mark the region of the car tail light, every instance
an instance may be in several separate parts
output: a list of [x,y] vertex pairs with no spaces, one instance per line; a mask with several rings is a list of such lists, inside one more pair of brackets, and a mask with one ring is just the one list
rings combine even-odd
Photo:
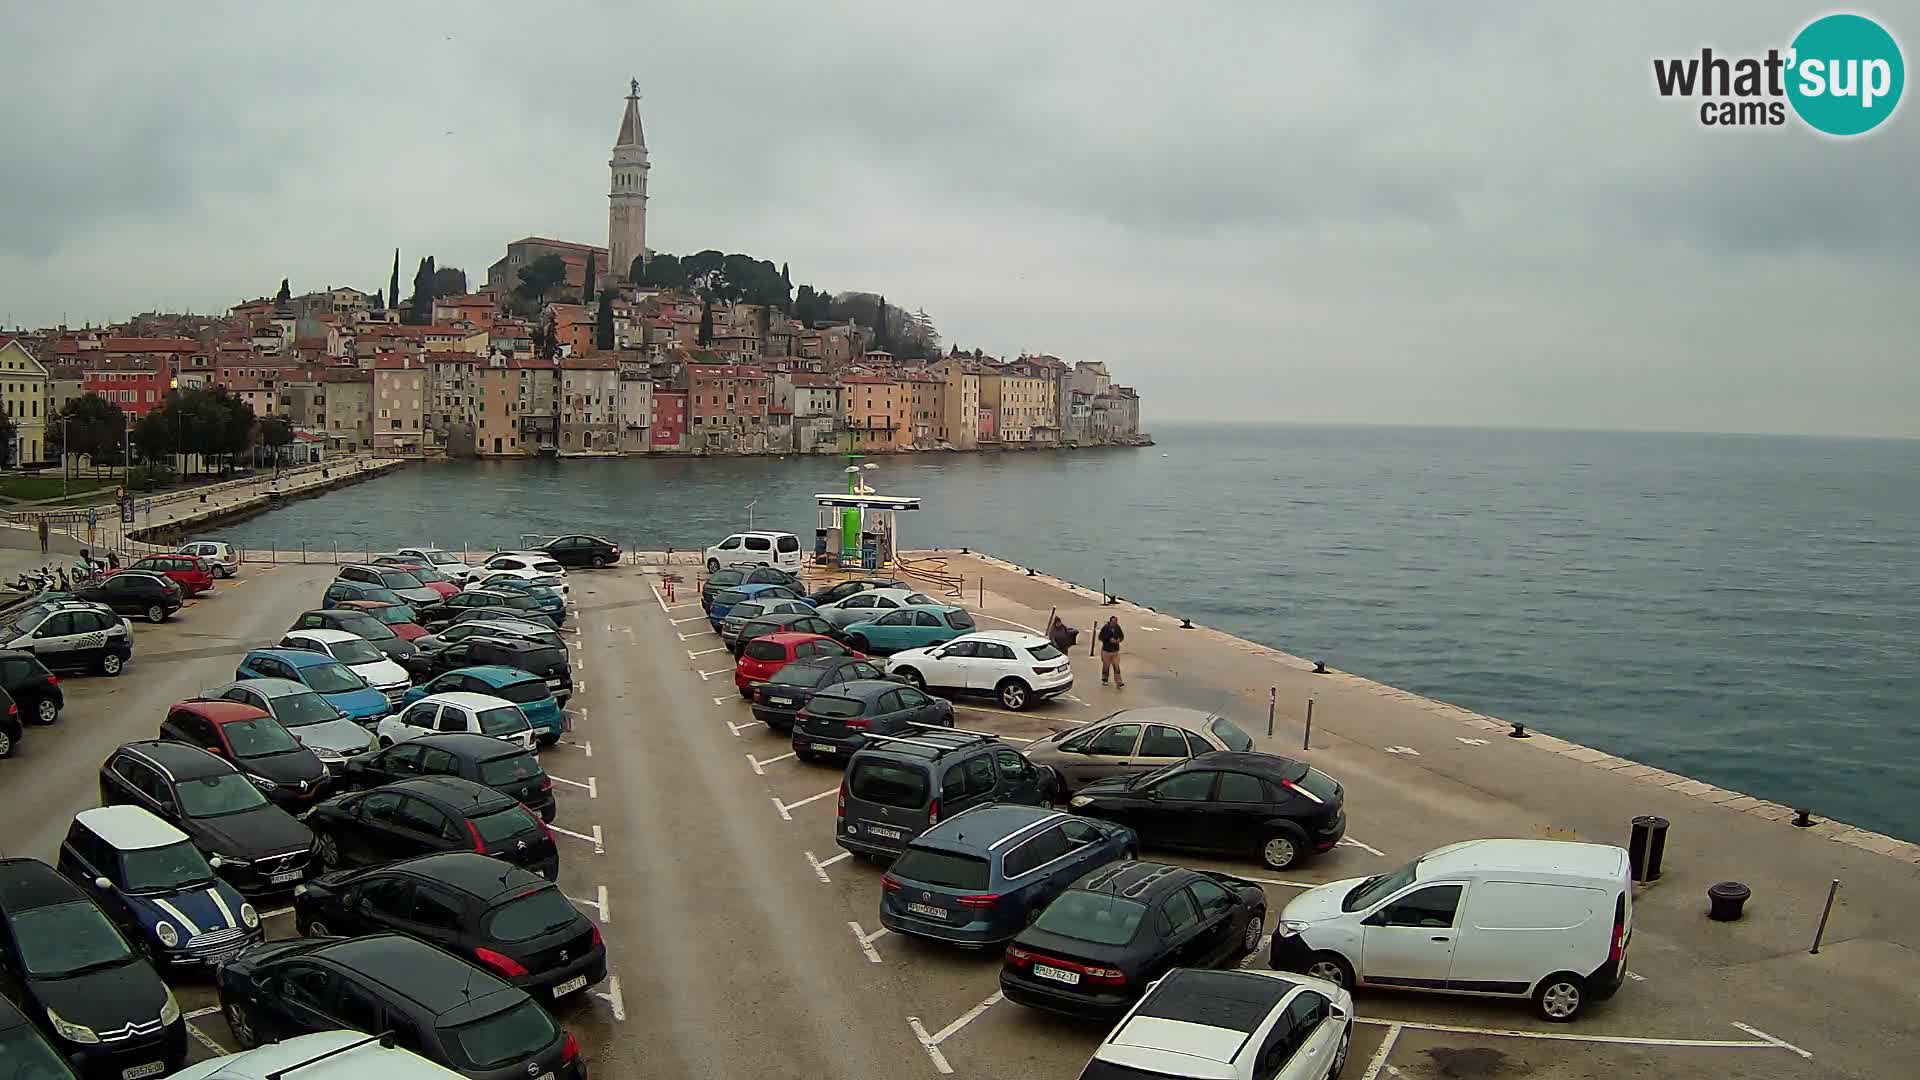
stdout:
[[591,933],[591,941],[594,946],[601,946],[603,942],[601,933],[597,926],[590,927]]
[[475,825],[471,819],[464,819],[475,853],[485,854],[485,845]]
[[58,677],[52,674],[48,674],[46,677],[46,681],[49,686],[58,686],[59,682]]
[[1085,977],[1091,982],[1113,985],[1122,984],[1126,981],[1124,973],[1117,969],[1094,967],[1087,967],[1084,971]]
[[518,962],[509,957],[489,949],[483,947],[475,949],[475,956],[480,962],[507,977],[525,977],[529,971]]
[[1005,957],[1007,961],[1017,967],[1026,967],[1033,961],[1035,954],[1017,947],[1009,946],[1006,950]]
[[543,776],[540,786],[541,792],[547,792],[553,790],[554,782],[550,776]]
[[10,716],[14,716],[18,714],[17,704],[9,703],[7,713]]
[[890,874],[883,875],[881,884],[884,892],[891,893],[900,891],[903,886],[899,879]]
[[871,720],[863,718],[853,718],[845,721],[845,727],[851,730],[868,730],[871,725]]
[[846,801],[848,790],[846,781],[843,777],[843,781],[839,788],[837,802],[837,807],[836,816],[838,820],[845,821]]
[[929,827],[938,823],[940,819],[940,802],[938,798],[934,798],[929,804],[928,821]]
[[1000,900],[999,894],[978,894],[957,897],[955,902],[962,907],[978,909],[986,909],[994,907]]
[[1617,966],[1623,961],[1626,944],[1627,932],[1625,918],[1624,902],[1616,901],[1616,914],[1609,954],[1609,963]]
[[568,1031],[565,1036],[561,1052],[563,1062],[572,1062],[578,1055],[578,1043],[572,1032]]
[[1039,675],[1051,674],[1054,668],[1050,667],[1036,667],[1038,666],[1032,668],[1033,673]]

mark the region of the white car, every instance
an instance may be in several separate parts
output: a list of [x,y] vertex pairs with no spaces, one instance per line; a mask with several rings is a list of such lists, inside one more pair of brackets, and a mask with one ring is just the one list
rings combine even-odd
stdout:
[[464,587],[468,591],[487,588],[485,583],[496,578],[508,577],[553,589],[565,600],[569,595],[569,587],[563,576],[532,569],[482,566],[473,568]]
[[387,697],[390,706],[397,706],[412,682],[405,668],[390,659],[367,640],[347,631],[330,629],[298,629],[287,632],[277,647],[325,653],[349,668],[369,685]]
[[298,1036],[246,1051],[196,1063],[173,1075],[173,1080],[268,1080],[283,1077],[300,1080],[457,1080],[460,1075],[397,1046],[384,1045],[381,1037],[343,1029]]
[[1125,1077],[1190,1078],[1213,1080],[1329,1080],[1340,1077],[1350,1050],[1353,1010],[1350,993],[1338,986],[1315,978],[1256,970],[1175,969],[1155,982],[1098,1047],[1081,1075],[1083,1080]]
[[234,578],[240,563],[239,555],[229,543],[215,541],[192,541],[176,548],[177,553],[197,556],[209,565],[216,576],[228,579]]
[[535,732],[523,712],[514,704],[498,697],[465,691],[432,695],[418,700],[399,713],[382,718],[375,730],[382,747],[438,732],[459,732],[488,735],[521,746],[530,751],[535,750]]
[[806,558],[794,533],[755,531],[732,534],[721,542],[704,550],[703,559],[709,575],[724,566],[755,565],[770,565],[795,573],[800,571]]
[[886,612],[908,606],[941,604],[941,602],[921,592],[903,588],[880,588],[860,592],[836,602],[817,607],[814,612],[837,628],[844,628],[858,622],[874,620]]
[[475,568],[464,561],[459,555],[446,550],[427,547],[403,547],[396,550],[395,554],[417,560],[431,567],[457,584],[464,583]]
[[1042,700],[1065,693],[1073,686],[1071,660],[1043,636],[1017,631],[980,631],[962,635],[940,646],[899,651],[886,659],[886,671],[924,690],[995,697],[1006,710],[1021,711]]
[[563,578],[567,575],[564,567],[549,555],[543,552],[516,551],[495,553],[481,564],[483,569],[530,570],[545,574]]

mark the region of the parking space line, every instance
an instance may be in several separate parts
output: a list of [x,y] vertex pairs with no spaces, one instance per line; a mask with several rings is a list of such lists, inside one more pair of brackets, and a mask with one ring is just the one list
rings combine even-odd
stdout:
[[1361,1080],[1376,1080],[1387,1061],[1402,1029],[1400,1024],[1395,1023],[1390,1025],[1383,1041],[1374,1054],[1361,1076]]
[[699,673],[703,681],[707,680],[715,676],[732,673],[734,669],[717,669],[713,671],[702,671]]
[[978,618],[983,618],[1025,630],[1036,635],[1043,636],[1039,630],[1015,621],[976,611],[972,613]]
[[611,1007],[615,1020],[623,1022],[626,1018],[621,990],[618,976],[610,975],[607,980],[608,992],[592,991],[596,996],[608,1001]]
[[889,932],[884,927],[870,935],[866,933],[858,922],[849,921],[848,925],[864,954],[871,963],[878,964],[884,961],[871,943]]
[[839,793],[839,788],[835,787],[792,803],[785,803],[777,797],[769,797],[783,820],[792,821],[790,811]]
[[919,1017],[909,1017],[908,1022],[918,1040],[929,1055],[936,1069],[943,1074],[951,1074],[953,1070],[938,1046],[976,1019],[988,1009],[1003,999],[1003,993],[997,992],[982,1003],[973,1007],[937,1034],[929,1035]]
[[598,921],[603,923],[610,922],[610,918],[608,906],[608,892],[605,886],[597,886],[597,900],[591,900],[569,896],[568,899],[575,904],[594,908],[598,913]]
[[689,622],[706,620],[706,616],[700,616],[688,617],[668,620],[675,625]]
[[568,830],[559,826],[550,824],[546,827],[553,832],[564,835],[593,844],[596,854],[605,854],[601,825],[592,825],[592,834],[588,835]]
[[1262,884],[1301,889],[1310,889],[1319,887],[1317,883],[1299,882],[1242,875],[1234,875],[1240,877],[1244,880]]
[[1805,1059],[1811,1059],[1812,1053],[1777,1038],[1742,1022],[1734,1021],[1733,1026],[1769,1043],[1790,1051]]
[[683,633],[678,633],[679,639],[684,642],[693,640],[703,636],[717,636],[710,628],[708,629],[703,629],[691,634]]
[[1385,853],[1378,849],[1373,847],[1350,836],[1343,836],[1338,845],[1351,846],[1359,848],[1379,857],[1384,857]]
[[717,652],[727,651],[725,646],[696,651],[692,650],[687,650],[687,654],[690,659],[696,659],[701,656]]
[[1494,1037],[1620,1045],[1660,1046],[1738,1049],[1784,1049],[1810,1059],[1811,1053],[1738,1022],[1731,1025],[1760,1037],[1753,1040],[1715,1040],[1606,1035],[1488,1028],[1363,1017],[1355,1016],[1354,1023],[1453,1034],[1481,1035]]
[[717,706],[725,705],[730,699],[722,696],[717,696],[712,699],[714,704]]
[[750,753],[745,755],[756,775],[765,775],[764,766],[797,757],[795,752],[791,751],[763,761]]
[[844,851],[825,860],[820,860],[810,850],[804,853],[815,874],[822,883],[832,883],[826,872],[826,867],[849,857],[851,853]]
[[185,1024],[188,1034],[203,1046],[215,1054],[223,1057],[228,1056],[231,1052],[204,1032],[196,1025],[189,1022]]
[[746,723],[736,724],[730,721],[725,721],[735,737],[740,737],[742,731],[758,727],[762,728],[765,726],[757,721],[750,721]]
[[649,581],[649,586],[664,614],[670,610],[658,586]]
[[189,1021],[222,1012],[221,1006],[215,1006],[205,1007],[184,1013],[182,1018]]
[[597,778],[591,776],[584,783],[548,773],[548,777],[554,781],[567,784],[587,790],[591,798],[597,798]]

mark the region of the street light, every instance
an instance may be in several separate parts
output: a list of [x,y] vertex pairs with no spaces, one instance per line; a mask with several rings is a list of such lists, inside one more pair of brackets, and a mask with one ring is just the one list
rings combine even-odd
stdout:
[[185,467],[184,424],[184,412],[178,406],[179,379],[175,377],[170,380],[170,392],[175,400],[171,403],[176,411],[176,433],[179,452],[180,462],[176,477],[176,486],[184,481]]

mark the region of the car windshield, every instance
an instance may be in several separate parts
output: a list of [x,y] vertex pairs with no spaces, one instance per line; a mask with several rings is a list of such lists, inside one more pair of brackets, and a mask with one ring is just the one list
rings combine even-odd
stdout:
[[313,690],[322,693],[343,693],[367,688],[364,680],[345,666],[337,662],[309,665],[301,670],[302,681]]
[[92,902],[80,900],[21,911],[13,917],[11,930],[27,974],[35,977],[54,978],[76,975],[87,970],[112,966],[133,959],[125,940]]
[[[1061,658],[1064,654],[1060,650],[1050,643],[1044,643],[1028,647],[1027,651],[1036,661],[1049,661]],[[957,621],[955,625],[959,625]]]
[[1224,717],[1215,717],[1209,725],[1208,730],[1230,750],[1238,752],[1250,752],[1253,748],[1253,740],[1248,734]]
[[360,594],[353,598],[392,604],[403,603],[402,598],[392,590],[380,587],[363,585]]
[[382,660],[384,655],[372,644],[362,639],[340,641],[332,643],[330,650],[335,659],[349,665],[372,663]]
[[[395,633],[377,617],[364,614],[341,617],[339,624],[340,628],[361,638],[373,641],[395,639]],[[389,608],[382,611],[394,610]]]
[[121,854],[122,886],[133,892],[163,892],[180,891],[198,885],[211,883],[213,874],[204,856],[189,841],[183,840],[176,843],[156,848],[128,850]]
[[267,800],[254,785],[239,773],[227,773],[179,782],[177,790],[182,812],[189,817],[199,818],[216,817],[252,809],[265,804]]
[[535,755],[523,753],[489,760],[479,763],[479,781],[493,788],[520,783],[545,775]]
[[747,595],[737,590],[727,590],[716,595],[713,603],[717,606],[725,605],[731,607],[741,603],[747,599]]
[[856,699],[833,695],[815,695],[806,706],[809,715],[826,718],[848,718],[860,716],[864,707],[864,703]]
[[10,624],[5,632],[9,639],[25,636],[33,631],[45,617],[45,612],[34,610],[30,611]]
[[927,777],[918,769],[875,760],[862,760],[854,764],[849,781],[849,792],[854,798],[903,809],[918,809],[926,805],[929,789]]
[[492,736],[508,735],[528,730],[531,724],[517,707],[501,706],[480,711],[478,715],[479,726],[481,733]]
[[554,887],[549,886],[520,896],[491,911],[483,922],[483,933],[497,941],[517,942],[566,929],[579,923],[582,917],[569,901]]
[[503,598],[505,605],[513,608],[527,610],[538,610],[541,606],[540,600],[533,596],[522,593],[515,592],[506,594]]
[[517,1004],[503,1011],[473,1022],[444,1029],[451,1037],[449,1041],[472,1068],[490,1069],[532,1057],[549,1046],[559,1035],[554,1023],[543,1008],[530,998],[523,997]]
[[[956,607],[947,612],[948,623],[952,626],[959,629],[973,628],[976,624],[971,615],[963,609]],[[1034,654],[1039,657],[1037,650]],[[1051,649],[1049,644],[1046,648]]]
[[1393,871],[1368,878],[1352,889],[1342,900],[1341,907],[1343,911],[1350,912],[1361,910],[1370,906],[1416,880],[1419,858]]
[[1147,910],[1142,903],[1108,894],[1079,890],[1070,890],[1048,905],[1034,924],[1037,929],[1084,941],[1105,945],[1124,945],[1132,940]]
[[947,889],[979,890],[987,887],[989,880],[989,864],[984,858],[914,847],[910,847],[888,870],[895,877]]
[[8,1080],[72,1080],[74,1074],[57,1056],[31,1025],[22,1025],[0,1032],[0,1062],[5,1062],[11,1071],[6,1074]]
[[423,587],[422,580],[411,572],[399,570],[387,570],[380,573],[383,584],[388,588],[396,590],[403,589],[417,589]]
[[299,744],[282,725],[270,718],[229,722],[221,726],[235,755],[244,758],[258,757],[286,753],[299,749]]
[[492,695],[516,704],[528,704],[540,702],[552,696],[543,679],[534,678],[511,683],[492,689]]
[[344,715],[323,697],[316,693],[309,692],[289,695],[272,700],[272,712],[284,728],[297,728],[338,719]]
[[813,686],[819,679],[823,669],[809,664],[789,664],[775,673],[769,682],[775,684],[798,686]]
[[489,843],[496,843],[537,828],[535,820],[523,806],[515,805],[504,810],[470,819],[472,824],[483,840]]

